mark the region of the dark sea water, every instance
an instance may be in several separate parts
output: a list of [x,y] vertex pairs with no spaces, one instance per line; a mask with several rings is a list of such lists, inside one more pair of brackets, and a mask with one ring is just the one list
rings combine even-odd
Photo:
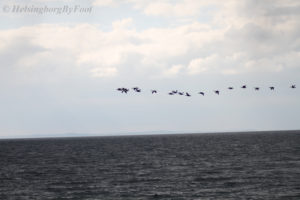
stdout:
[[300,199],[300,131],[292,132],[271,132],[208,134],[144,136],[108,137],[73,138],[6,140],[0,140],[0,200],[13,199],[102,199],[109,200],[128,199],[132,200],[139,199],[257,199]]

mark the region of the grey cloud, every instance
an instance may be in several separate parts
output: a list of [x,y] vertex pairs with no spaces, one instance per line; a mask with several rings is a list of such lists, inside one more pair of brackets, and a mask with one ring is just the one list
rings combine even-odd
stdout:
[[4,67],[7,66],[14,66],[20,59],[24,57],[31,56],[42,51],[45,51],[46,49],[40,46],[36,45],[27,37],[15,37],[17,38],[13,38],[13,40],[8,42],[8,44],[1,50],[0,51],[0,58],[3,63],[4,61]]

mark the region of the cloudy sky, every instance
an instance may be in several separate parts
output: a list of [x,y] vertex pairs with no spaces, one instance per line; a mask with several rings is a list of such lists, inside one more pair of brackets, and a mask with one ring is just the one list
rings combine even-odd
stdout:
[[[300,87],[300,0],[225,0],[93,0],[0,0],[0,137],[65,136],[69,134],[88,135],[92,134],[141,133],[152,131],[201,132],[228,131],[300,129],[300,90],[289,88],[293,84]],[[139,86],[142,90],[141,94],[130,91],[127,95],[119,93],[115,88]],[[168,92],[175,89],[189,92],[193,97],[169,96]],[[150,94],[150,89],[158,89],[158,94],[154,95]],[[205,91],[204,98],[196,93]],[[245,90],[239,88],[245,84],[249,87]],[[228,91],[228,86],[234,86],[234,90]],[[213,91],[219,89],[220,95],[216,95]],[[261,87],[260,91],[253,90],[256,86]],[[268,86],[275,86],[275,90],[271,91]]]

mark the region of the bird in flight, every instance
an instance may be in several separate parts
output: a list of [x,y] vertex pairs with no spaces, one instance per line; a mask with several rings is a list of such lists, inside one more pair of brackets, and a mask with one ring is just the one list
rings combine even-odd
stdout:
[[186,93],[185,97],[186,96],[190,97],[191,96],[187,91]]
[[204,96],[204,92],[199,92],[199,95],[200,93],[203,97]]
[[257,92],[260,88],[259,87],[255,87],[255,89]]
[[182,92],[178,92],[179,95],[184,95],[184,93]]
[[270,90],[274,90],[276,88],[272,86],[268,88],[270,88]]
[[240,88],[246,89],[247,87],[248,86],[244,85]]
[[296,85],[292,85],[291,88],[294,89],[296,88]]
[[142,90],[137,87],[133,87],[132,89],[137,92],[142,92],[140,91]]
[[171,92],[167,93],[170,95],[175,95]]
[[233,90],[235,88],[231,87],[228,87],[229,90]]
[[152,95],[153,94],[158,92],[155,90],[151,90]]
[[130,89],[125,88],[117,88],[118,91],[121,91],[121,93],[126,93],[126,95],[129,90]]
[[219,90],[216,90],[214,91],[218,96],[220,92],[219,91]]

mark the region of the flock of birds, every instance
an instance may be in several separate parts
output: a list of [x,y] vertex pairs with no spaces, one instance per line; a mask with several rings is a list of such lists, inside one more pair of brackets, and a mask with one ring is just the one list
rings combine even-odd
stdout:
[[[183,96],[191,97],[191,94],[187,92],[181,92],[177,90],[173,90],[169,92],[168,95],[173,95],[177,94]],[[128,94],[127,93],[130,91],[128,90],[130,89],[122,87],[124,88],[118,88],[116,89],[122,93]],[[142,90],[138,87],[133,87],[132,90],[138,93],[142,92],[140,91]],[[158,93],[157,90],[151,89],[153,90],[150,90],[152,94],[154,94]],[[218,90],[214,90],[214,93],[218,95],[220,94],[220,91]],[[205,93],[201,91],[197,93],[203,96],[205,95]],[[271,90],[275,90],[275,88],[274,86],[270,86],[269,89]],[[260,87],[254,87],[254,90],[258,91],[259,89],[260,91]],[[241,86],[242,89],[246,89],[247,87],[247,85],[245,85]],[[296,87],[296,85],[291,85],[290,88],[295,89]],[[233,90],[235,88],[233,87],[228,87],[229,90]]]

